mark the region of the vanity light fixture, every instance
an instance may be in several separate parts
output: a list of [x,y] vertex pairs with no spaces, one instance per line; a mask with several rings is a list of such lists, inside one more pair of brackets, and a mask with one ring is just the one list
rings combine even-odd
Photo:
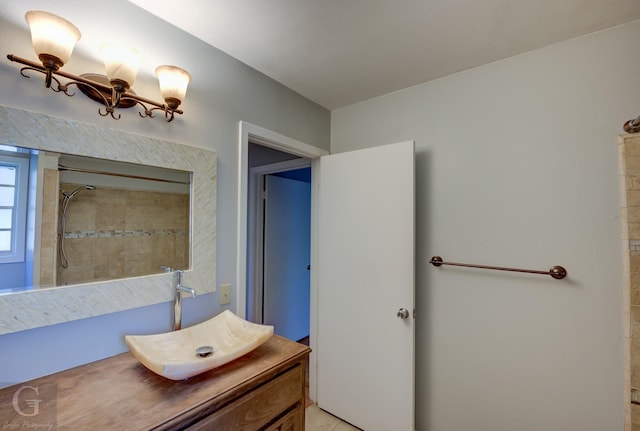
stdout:
[[629,120],[623,125],[623,129],[628,133],[636,133],[640,132],[640,115],[639,117]]
[[[69,96],[74,96],[69,91],[70,86],[75,85],[87,96],[105,105],[105,111],[98,111],[101,116],[109,115],[116,120],[122,116],[116,113],[116,108],[126,108],[141,105],[143,112],[139,112],[141,117],[154,117],[153,112],[157,110],[163,111],[166,122],[173,121],[174,114],[184,113],[178,108],[184,99],[191,76],[187,71],[178,67],[166,65],[159,66],[156,70],[164,103],[159,103],[139,96],[130,89],[135,80],[141,60],[137,51],[112,44],[105,44],[101,48],[105,63],[106,76],[98,74],[83,74],[79,76],[62,71],[62,67],[68,62],[75,44],[80,38],[80,31],[71,23],[63,18],[48,12],[40,11],[27,11],[25,18],[30,27],[33,46],[41,64],[9,54],[7,59],[26,65],[19,71],[23,77],[30,78],[24,71],[31,70],[45,74],[45,87]],[[65,78],[65,83],[61,82],[60,77]]]

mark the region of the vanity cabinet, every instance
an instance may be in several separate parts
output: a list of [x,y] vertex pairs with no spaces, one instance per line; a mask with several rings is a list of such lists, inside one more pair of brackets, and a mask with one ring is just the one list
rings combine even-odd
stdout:
[[[87,430],[106,430],[265,431],[304,431],[305,378],[309,348],[275,335],[252,352],[226,365],[183,381],[172,381],[159,376],[145,368],[129,353],[123,354],[0,390],[0,422],[7,429],[23,429],[26,423],[53,422],[51,429],[80,431]],[[49,388],[38,393],[40,410],[39,415],[28,417],[23,415],[30,404],[20,398],[35,395],[34,388]],[[19,408],[15,409],[16,398]]]
[[[275,419],[277,423],[265,429],[269,430],[283,430],[282,426],[289,421],[290,413],[299,418],[298,404],[300,400],[300,388],[304,383],[304,369],[298,366],[290,370],[248,393],[225,407],[215,412],[186,430],[191,431],[220,430],[261,430]],[[296,430],[304,430],[298,425],[289,429]]]

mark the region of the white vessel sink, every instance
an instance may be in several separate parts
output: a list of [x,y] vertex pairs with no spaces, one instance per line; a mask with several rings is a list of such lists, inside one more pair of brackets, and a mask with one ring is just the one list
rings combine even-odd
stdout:
[[[202,323],[177,331],[151,335],[125,335],[125,341],[131,352],[142,364],[155,373],[172,380],[182,380],[215,368],[225,364],[250,352],[269,339],[273,334],[273,326],[251,323],[237,316],[228,309],[218,315]],[[209,351],[212,346],[213,352]]]

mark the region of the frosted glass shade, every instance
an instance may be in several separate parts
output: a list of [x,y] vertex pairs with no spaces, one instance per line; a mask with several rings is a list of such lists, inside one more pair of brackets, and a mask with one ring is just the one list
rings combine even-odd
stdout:
[[61,63],[59,67],[68,62],[75,44],[81,37],[80,31],[71,23],[65,19],[53,14],[42,11],[29,11],[25,14],[25,18],[30,27],[33,47],[39,58],[43,55],[56,57]]
[[179,105],[184,100],[188,85],[191,79],[191,75],[185,70],[175,66],[163,65],[156,68],[156,74],[158,78],[162,97],[166,100],[177,99]]
[[104,60],[107,78],[111,81],[117,80],[126,82],[130,88],[135,81],[141,61],[140,54],[136,50],[113,44],[106,44],[101,47]]

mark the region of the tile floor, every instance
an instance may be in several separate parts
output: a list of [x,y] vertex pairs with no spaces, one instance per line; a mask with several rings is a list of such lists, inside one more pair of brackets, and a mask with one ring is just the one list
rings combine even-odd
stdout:
[[320,409],[315,403],[306,408],[305,413],[305,431],[359,431],[359,428],[354,427],[327,413]]

